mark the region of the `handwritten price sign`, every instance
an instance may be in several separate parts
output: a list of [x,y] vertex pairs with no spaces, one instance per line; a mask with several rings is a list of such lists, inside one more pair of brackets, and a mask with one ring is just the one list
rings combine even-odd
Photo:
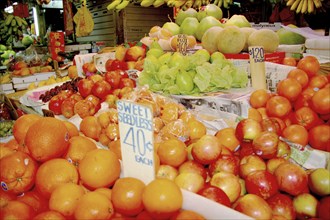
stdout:
[[259,46],[251,46],[249,47],[250,67],[251,75],[252,87],[255,89],[266,89],[266,81],[265,70],[266,72],[264,53],[264,48]]
[[117,103],[118,115],[120,134],[121,146],[123,169],[123,177],[135,177],[145,182],[146,184],[155,178],[153,136],[153,117],[152,110],[148,107],[134,103],[134,102],[120,100]]

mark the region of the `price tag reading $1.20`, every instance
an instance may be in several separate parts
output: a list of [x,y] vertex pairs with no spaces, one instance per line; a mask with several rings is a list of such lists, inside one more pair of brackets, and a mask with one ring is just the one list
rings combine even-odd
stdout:
[[251,78],[252,86],[255,89],[267,89],[266,82],[266,76],[265,71],[266,71],[264,55],[264,48],[260,46],[251,46],[247,49],[249,49],[250,67]]
[[117,103],[118,116],[121,146],[123,175],[125,177],[135,177],[147,184],[155,178],[154,150],[153,145],[153,114],[151,108],[129,101],[118,100]]

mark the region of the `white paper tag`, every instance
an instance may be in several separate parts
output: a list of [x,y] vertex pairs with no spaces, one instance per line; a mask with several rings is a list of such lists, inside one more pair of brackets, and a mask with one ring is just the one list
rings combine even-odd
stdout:
[[255,89],[266,89],[266,76],[265,72],[266,70],[265,63],[265,59],[264,55],[265,55],[263,47],[259,46],[251,46],[247,49],[249,49],[250,65],[251,79],[252,83],[252,87]]
[[117,103],[118,116],[120,133],[121,149],[122,154],[123,174],[124,177],[134,177],[141,180],[147,184],[155,178],[154,150],[153,143],[153,116],[152,111],[148,106],[140,105],[130,101],[119,100]]

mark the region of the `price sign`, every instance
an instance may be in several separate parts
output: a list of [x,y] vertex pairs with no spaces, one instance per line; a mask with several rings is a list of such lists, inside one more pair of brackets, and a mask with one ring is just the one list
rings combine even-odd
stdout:
[[266,89],[266,76],[265,71],[266,71],[264,55],[264,51],[263,47],[259,46],[251,46],[249,47],[250,67],[252,86],[255,89]]
[[187,51],[188,40],[187,39],[186,35],[182,34],[179,34],[178,37],[177,46],[178,50],[181,54],[186,55]]
[[154,150],[153,145],[153,116],[152,111],[149,107],[128,101],[118,100],[117,105],[120,136],[123,168],[123,177],[134,177],[141,180],[147,184],[155,178]]

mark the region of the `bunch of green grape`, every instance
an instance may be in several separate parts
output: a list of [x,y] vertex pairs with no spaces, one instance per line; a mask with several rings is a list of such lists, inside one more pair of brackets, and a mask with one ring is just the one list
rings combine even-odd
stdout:
[[13,120],[8,120],[4,121],[0,121],[0,137],[6,137],[12,135],[12,129],[15,121]]

